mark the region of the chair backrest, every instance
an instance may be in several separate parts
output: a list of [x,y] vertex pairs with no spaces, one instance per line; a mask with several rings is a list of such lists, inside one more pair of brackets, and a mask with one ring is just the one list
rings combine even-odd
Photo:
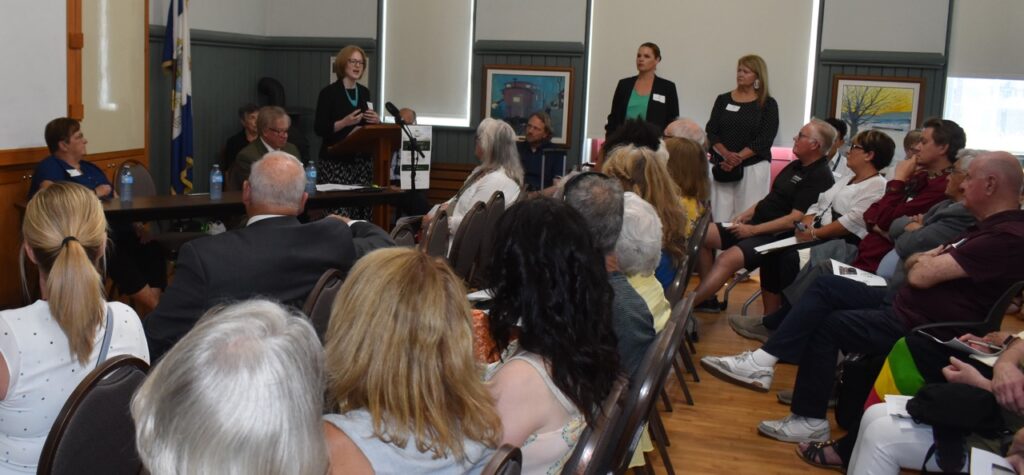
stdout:
[[416,245],[415,236],[418,226],[415,220],[409,220],[403,218],[399,220],[391,232],[391,236],[397,246],[406,247],[413,247]]
[[459,225],[452,240],[452,245],[448,253],[448,261],[452,268],[464,281],[468,281],[473,269],[482,239],[487,209],[484,202],[476,202],[468,211]]
[[425,235],[422,239],[420,245],[421,250],[432,256],[445,257],[447,254],[450,231],[448,223],[448,216],[446,211],[442,210],[437,212],[429,225]]
[[699,257],[699,252],[703,243],[710,225],[712,216],[709,206],[705,206],[705,211],[697,223],[693,233],[690,238],[687,249],[686,270],[682,284],[684,290],[688,285],[689,281],[693,274]]
[[1011,285],[997,300],[990,309],[984,321],[968,321],[944,322],[920,325],[912,330],[912,333],[922,330],[934,328],[951,327],[955,327],[959,329],[969,330],[976,335],[982,335],[999,330],[1006,311],[1014,297],[1020,294],[1024,289],[1024,281],[1018,281]]
[[626,402],[627,391],[629,382],[626,377],[620,376],[613,385],[611,390],[602,405],[601,413],[597,415],[595,423],[587,427],[578,439],[577,444],[562,470],[562,475],[595,475],[608,473],[610,469],[609,463],[621,435],[616,429],[620,424]]
[[310,320],[319,338],[323,341],[329,321],[333,302],[344,280],[344,276],[340,270],[331,268],[324,272],[308,296],[303,306],[303,311]]
[[496,235],[496,229],[498,221],[506,209],[505,198],[502,191],[498,190],[493,193],[486,206],[486,215],[484,219],[482,236],[479,246],[479,251],[470,281],[471,286],[475,288],[484,288],[488,287],[486,280],[486,269],[489,264],[493,252],[494,242]]
[[483,475],[517,475],[521,474],[522,464],[522,452],[519,448],[509,444],[502,444],[496,451],[481,473]]
[[37,474],[65,474],[82,473],[87,470],[92,473],[137,474],[143,467],[137,452],[135,442],[135,428],[129,410],[131,398],[145,378],[149,365],[142,360],[129,355],[120,355],[110,358],[86,376],[71,395],[56,418],[42,449]]
[[665,290],[664,294],[670,306],[674,306],[682,297],[687,287],[688,275],[690,256],[687,254],[678,268],[672,282]]
[[[122,165],[128,165],[133,177],[132,193],[134,197],[141,197],[156,196],[156,190],[155,183],[150,172],[143,164],[133,160],[124,161]],[[114,180],[114,186],[118,194],[121,195],[121,185],[119,177],[123,167],[115,171]]]
[[686,321],[692,313],[695,294],[692,292],[674,306],[668,322],[649,349],[636,372],[631,378],[630,387],[621,419],[622,423],[617,445],[610,462],[615,473],[625,473],[628,469],[631,454],[636,450],[642,433],[651,413],[655,408],[654,403],[664,384],[671,366],[672,361],[682,342]]

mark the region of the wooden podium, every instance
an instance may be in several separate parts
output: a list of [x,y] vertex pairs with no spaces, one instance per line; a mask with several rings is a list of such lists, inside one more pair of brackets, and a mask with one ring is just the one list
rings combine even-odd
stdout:
[[[401,144],[401,127],[393,124],[376,124],[363,126],[355,130],[344,139],[328,148],[328,155],[333,158],[337,158],[355,154],[371,154],[373,176],[372,183],[386,189],[390,184],[391,171],[390,166],[391,158],[394,151],[398,151]],[[392,219],[391,207],[387,205],[375,205],[373,211],[373,222],[383,229],[388,230]]]

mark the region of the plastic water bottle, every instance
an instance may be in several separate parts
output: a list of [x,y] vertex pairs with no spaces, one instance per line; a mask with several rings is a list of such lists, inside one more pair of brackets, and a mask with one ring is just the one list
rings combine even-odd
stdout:
[[210,200],[218,200],[222,199],[222,195],[224,178],[223,174],[220,169],[218,164],[214,164],[210,174]]
[[134,179],[129,165],[125,164],[122,168],[119,178],[120,182],[120,202],[132,202],[132,187]]
[[314,161],[310,160],[305,170],[307,181],[306,185],[305,190],[308,195],[313,195],[316,193],[317,175],[317,170]]

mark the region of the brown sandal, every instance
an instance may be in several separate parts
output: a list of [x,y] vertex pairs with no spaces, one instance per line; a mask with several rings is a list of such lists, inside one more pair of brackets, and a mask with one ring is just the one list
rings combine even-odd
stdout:
[[825,451],[826,448],[832,447],[838,442],[834,440],[830,440],[825,442],[814,442],[808,443],[802,450],[801,447],[805,444],[798,444],[796,451],[800,458],[804,461],[817,467],[834,470],[842,473],[846,473],[846,468],[842,463],[838,464],[834,464],[827,462]]

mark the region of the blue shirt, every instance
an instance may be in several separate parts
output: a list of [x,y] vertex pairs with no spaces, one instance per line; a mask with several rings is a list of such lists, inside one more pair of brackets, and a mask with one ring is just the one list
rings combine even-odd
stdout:
[[35,168],[28,196],[30,198],[38,191],[43,181],[59,182],[64,181],[72,181],[93,190],[102,185],[111,185],[103,171],[98,167],[90,162],[83,160],[79,163],[80,175],[74,176],[75,168],[55,156],[51,155],[41,161]]

